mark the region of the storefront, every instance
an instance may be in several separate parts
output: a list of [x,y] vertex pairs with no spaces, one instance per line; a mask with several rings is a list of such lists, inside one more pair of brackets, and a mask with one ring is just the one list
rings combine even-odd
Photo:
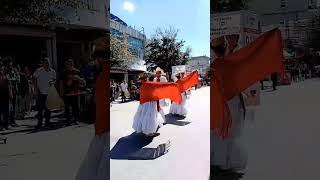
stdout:
[[54,53],[56,51],[55,42],[56,34],[52,31],[40,29],[39,27],[29,26],[16,26],[2,25],[0,28],[0,56],[3,60],[8,59],[12,60],[22,68],[29,67],[33,71],[38,67],[41,61],[45,57],[49,57],[53,68],[57,68],[57,62]]
[[124,79],[127,83],[128,81],[128,71],[122,68],[111,68],[110,71],[110,81],[115,81],[117,83],[121,83]]

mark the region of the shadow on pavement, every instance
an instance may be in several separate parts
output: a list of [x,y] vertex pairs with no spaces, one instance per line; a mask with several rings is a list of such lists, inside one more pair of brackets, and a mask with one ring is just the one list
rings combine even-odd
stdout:
[[142,148],[144,147],[151,143],[153,139],[152,137],[147,137],[141,134],[133,133],[131,135],[124,137],[120,138],[116,145],[112,148],[111,153],[111,159],[125,160],[153,160],[158,158],[167,153],[169,149],[170,145],[170,140],[166,143],[158,145],[156,148]]
[[217,169],[213,167],[211,167],[210,174],[210,180],[239,180],[243,178],[244,174],[245,173],[241,173],[233,171],[222,171]]
[[[7,131],[1,132],[0,131],[0,135],[6,135],[22,133],[30,134],[39,133],[37,132],[52,131],[57,130],[63,128],[70,127],[66,124],[65,120],[59,120],[55,122],[51,122],[51,125],[48,127],[42,127],[38,129],[35,129],[35,125],[27,125],[23,124],[19,125],[18,129],[12,129]],[[82,124],[80,125],[69,125],[72,126],[75,128],[79,128],[83,126],[85,126]],[[87,125],[91,123],[89,123],[85,123],[85,125]]]
[[186,118],[182,116],[178,116],[171,114],[167,114],[166,116],[165,114],[165,118],[166,120],[165,125],[171,124],[172,125],[181,126],[185,126],[191,123],[192,122],[184,121],[180,121]]

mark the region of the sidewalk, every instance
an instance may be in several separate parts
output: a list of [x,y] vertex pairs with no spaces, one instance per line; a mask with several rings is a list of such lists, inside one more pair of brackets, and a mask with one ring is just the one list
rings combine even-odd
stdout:
[[[3,180],[73,180],[88,149],[90,143],[94,135],[94,129],[93,125],[83,124],[71,126],[63,126],[60,118],[56,117],[51,120],[56,123],[57,127],[50,129],[42,129],[37,131],[33,130],[38,120],[32,118],[24,120],[18,120],[17,122],[20,126],[8,131],[4,131],[0,133],[5,135],[8,139],[7,144],[0,144],[0,179]],[[61,126],[58,125],[60,121]],[[54,114],[57,116],[60,114]]]

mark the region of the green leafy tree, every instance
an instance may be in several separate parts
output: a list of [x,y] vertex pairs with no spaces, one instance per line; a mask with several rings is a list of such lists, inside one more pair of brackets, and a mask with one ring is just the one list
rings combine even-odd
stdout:
[[112,56],[111,57],[111,67],[114,67],[127,68],[134,63],[135,58],[136,58],[132,53],[128,44],[127,36],[125,35],[124,35],[120,37],[116,35],[111,35],[110,40],[110,48]]
[[13,23],[39,25],[49,25],[57,23],[68,23],[68,21],[65,17],[62,12],[67,8],[65,7],[71,8],[75,10],[75,16],[77,16],[77,8],[83,8],[87,5],[81,0],[1,0],[0,5],[0,21],[9,23]]
[[154,71],[158,67],[162,68],[165,72],[169,72],[171,75],[172,66],[181,65],[185,65],[190,59],[191,48],[188,47],[183,51],[185,41],[177,39],[178,30],[172,27],[168,27],[170,28],[162,29],[158,28],[153,36],[147,43],[145,50],[146,51],[145,56],[145,60],[147,65],[148,71]]

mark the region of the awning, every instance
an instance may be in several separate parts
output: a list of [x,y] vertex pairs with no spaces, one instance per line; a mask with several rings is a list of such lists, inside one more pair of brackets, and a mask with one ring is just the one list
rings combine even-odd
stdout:
[[111,68],[110,71],[110,73],[121,74],[126,74],[129,72],[127,70],[119,68]]

